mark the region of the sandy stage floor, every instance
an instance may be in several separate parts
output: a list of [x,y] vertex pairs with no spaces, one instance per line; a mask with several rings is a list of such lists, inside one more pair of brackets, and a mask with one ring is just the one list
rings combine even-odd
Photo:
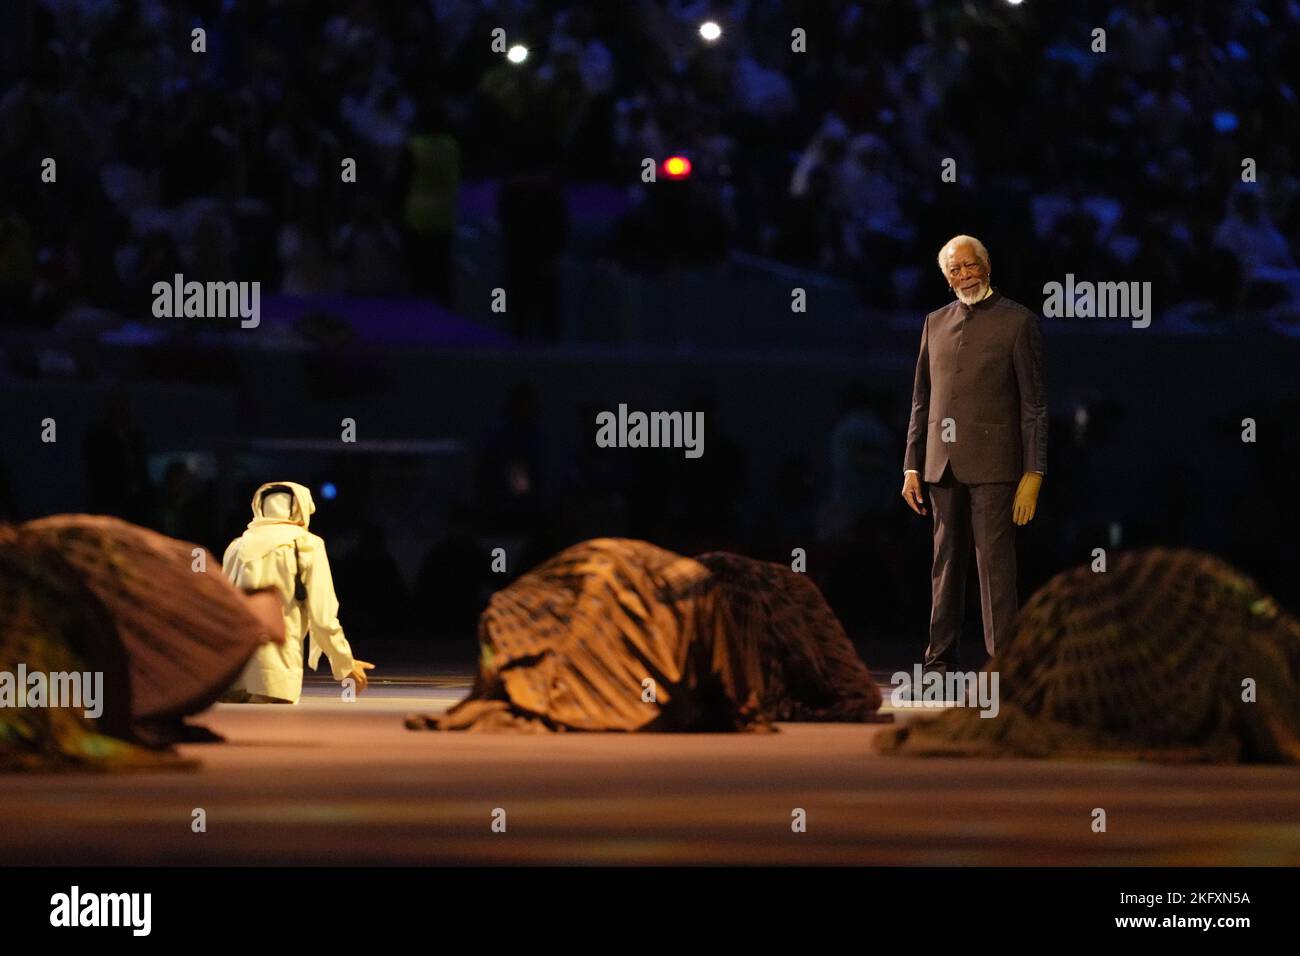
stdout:
[[[219,705],[197,720],[228,737],[226,744],[183,747],[203,764],[196,772],[116,775],[11,775],[0,780],[0,864],[477,863],[675,864],[708,863],[803,864],[1300,865],[1300,767],[1168,767],[1136,764],[895,758],[868,754],[868,740],[879,726],[789,724],[767,735],[581,735],[515,736],[408,732],[402,726],[403,714],[444,709],[468,691],[464,678],[446,676],[376,685],[356,703],[343,703],[332,684],[313,683],[299,707]],[[1106,809],[1107,832],[1092,832],[1093,809]],[[206,812],[206,832],[195,833],[191,824],[197,807]],[[806,812],[806,833],[791,830],[796,809]],[[503,810],[505,833],[491,827]]]

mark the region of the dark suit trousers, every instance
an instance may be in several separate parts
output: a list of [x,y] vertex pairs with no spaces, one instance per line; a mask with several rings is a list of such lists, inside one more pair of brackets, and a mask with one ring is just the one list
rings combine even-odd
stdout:
[[1012,509],[1017,483],[963,484],[956,479],[949,464],[938,482],[926,484],[933,517],[934,535],[930,640],[924,664],[937,670],[956,666],[959,662],[959,640],[964,617],[967,571],[972,540],[975,548],[986,650],[990,656],[1006,646],[1018,608],[1015,539]]

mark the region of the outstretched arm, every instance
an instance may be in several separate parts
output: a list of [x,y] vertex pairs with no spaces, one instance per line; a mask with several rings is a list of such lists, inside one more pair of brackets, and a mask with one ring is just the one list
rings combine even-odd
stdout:
[[[306,604],[309,632],[314,642],[329,659],[334,679],[341,681],[351,674],[354,664],[351,649],[338,618],[339,604],[335,593],[330,566],[323,542],[318,538],[313,540],[310,551],[305,549],[300,552],[300,569],[307,592]],[[311,663],[314,668],[317,662],[314,658]]]

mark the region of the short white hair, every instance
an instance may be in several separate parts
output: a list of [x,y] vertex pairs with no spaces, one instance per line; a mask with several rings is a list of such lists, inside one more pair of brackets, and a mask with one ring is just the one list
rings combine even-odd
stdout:
[[991,263],[988,251],[981,241],[974,237],[967,235],[956,235],[941,247],[937,259],[941,273],[946,277],[947,271],[945,257],[949,250],[958,245],[967,244],[971,245],[977,258],[984,268],[986,273],[991,272]]

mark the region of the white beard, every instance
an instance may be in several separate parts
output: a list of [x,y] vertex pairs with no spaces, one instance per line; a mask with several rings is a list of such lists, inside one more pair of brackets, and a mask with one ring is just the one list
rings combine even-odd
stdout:
[[989,287],[987,283],[981,283],[979,287],[972,293],[968,294],[958,289],[953,289],[957,297],[963,304],[972,305],[980,301],[987,295]]

